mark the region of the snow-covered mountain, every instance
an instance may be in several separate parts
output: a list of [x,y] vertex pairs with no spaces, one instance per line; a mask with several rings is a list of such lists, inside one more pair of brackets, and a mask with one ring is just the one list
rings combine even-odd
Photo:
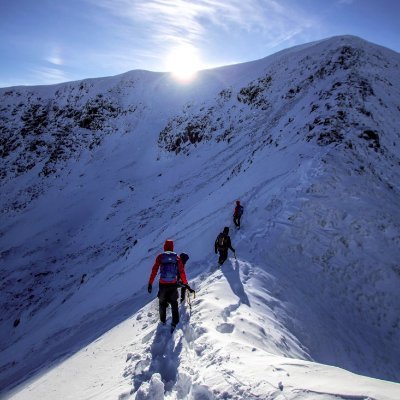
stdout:
[[[400,127],[400,54],[351,36],[342,36],[285,50],[262,60],[200,72],[191,84],[176,83],[168,74],[134,71],[119,76],[47,86],[0,89],[1,214],[0,231],[1,270],[0,394],[5,398],[26,399],[40,398],[85,399],[91,398],[182,399],[400,399],[400,379]],[[171,337],[157,325],[157,296],[146,292],[151,266],[167,238],[174,239],[176,250],[191,255],[186,269],[190,282],[198,291],[191,310],[182,306],[180,327]],[[215,238],[225,225],[231,226],[231,237],[238,254],[217,270],[213,246]],[[242,230],[234,231],[231,220],[235,199],[240,199],[245,207]]]

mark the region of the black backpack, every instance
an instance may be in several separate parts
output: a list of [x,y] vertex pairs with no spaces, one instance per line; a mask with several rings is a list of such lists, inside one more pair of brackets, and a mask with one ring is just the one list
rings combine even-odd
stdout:
[[217,242],[218,248],[226,248],[227,246],[227,236],[222,233],[220,233],[217,238]]

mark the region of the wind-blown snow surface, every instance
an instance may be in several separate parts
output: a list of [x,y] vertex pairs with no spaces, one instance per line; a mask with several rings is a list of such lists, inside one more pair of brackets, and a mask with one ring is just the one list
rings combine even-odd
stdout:
[[[399,174],[400,54],[347,35],[290,49],[259,61],[202,72],[194,83],[184,86],[174,83],[168,75],[137,71],[114,77],[42,87],[0,89],[1,137],[1,288],[0,387],[5,398],[79,398],[194,399],[245,398],[310,399],[400,399],[400,381],[400,251],[400,178]],[[155,293],[148,295],[146,289],[152,263],[166,238],[174,239],[177,251],[190,253],[187,271],[191,283],[198,291],[191,313],[182,306],[180,328],[171,336],[158,325]],[[230,225],[234,201],[239,198],[246,208],[241,231],[230,231],[237,256],[218,269],[212,243],[223,226]]]

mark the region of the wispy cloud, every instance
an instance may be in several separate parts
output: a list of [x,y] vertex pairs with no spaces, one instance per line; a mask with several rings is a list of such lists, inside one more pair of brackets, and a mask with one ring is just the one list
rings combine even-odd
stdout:
[[191,45],[197,47],[205,46],[207,42],[213,41],[217,31],[226,35],[239,32],[259,34],[259,41],[268,42],[269,47],[274,47],[286,41],[304,31],[314,23],[309,16],[297,9],[291,4],[284,5],[285,1],[269,0],[173,0],[86,0],[92,4],[106,11],[107,15],[118,19],[118,23],[109,18],[107,23],[113,24],[113,29],[118,29],[127,41],[137,39],[137,32],[141,32],[144,44],[150,48],[165,51],[179,45]]
[[62,69],[54,67],[39,67],[32,69],[32,79],[35,83],[33,84],[50,84],[68,81],[69,79]]
[[54,84],[67,81],[72,79],[60,69],[51,67],[44,67],[40,66],[30,69],[25,78],[21,78],[17,77],[10,79],[0,80],[0,88],[14,86],[18,86],[25,85],[29,86],[36,85],[41,85]]
[[49,53],[48,56],[45,57],[45,61],[49,62],[49,63],[54,65],[59,66],[64,64],[64,59],[62,58],[60,49],[58,47],[54,47]]

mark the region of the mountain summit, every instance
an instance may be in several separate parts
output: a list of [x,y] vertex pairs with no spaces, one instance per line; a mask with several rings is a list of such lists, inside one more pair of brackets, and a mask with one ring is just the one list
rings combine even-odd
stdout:
[[[1,293],[0,394],[12,399],[53,398],[218,399],[398,399],[400,375],[400,210],[400,54],[351,36],[340,36],[282,51],[265,59],[200,72],[196,80],[183,86],[168,74],[134,71],[112,77],[49,86],[0,88],[0,208]],[[184,251],[191,255],[185,272],[197,292],[191,311],[182,305],[180,327],[168,338],[158,324],[157,299],[146,290],[152,265],[165,240],[172,238],[178,252]],[[212,244],[224,226],[231,226],[232,240],[238,254],[219,269]],[[240,232],[234,230],[232,219],[234,204],[239,198],[245,208]]]

